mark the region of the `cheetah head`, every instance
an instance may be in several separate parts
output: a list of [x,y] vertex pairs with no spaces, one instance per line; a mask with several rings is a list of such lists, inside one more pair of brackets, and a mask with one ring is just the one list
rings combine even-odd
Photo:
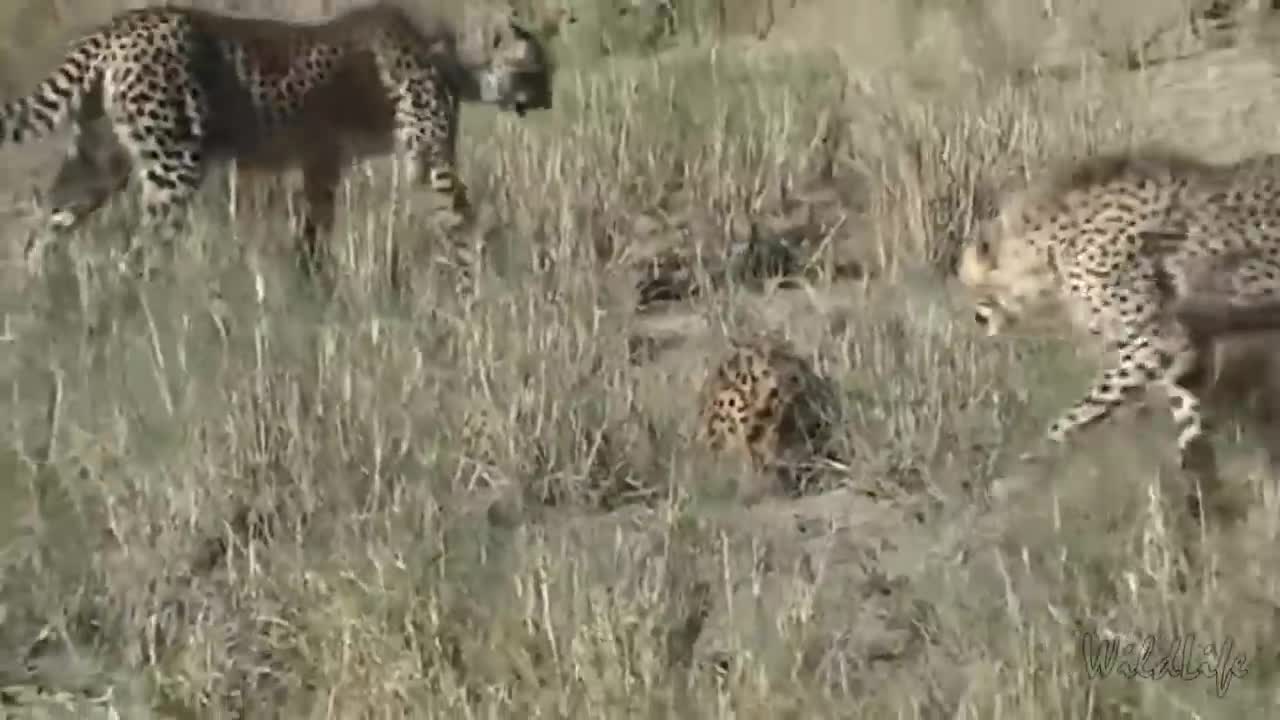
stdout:
[[1062,307],[1058,303],[1058,281],[1045,253],[1028,243],[1026,236],[1008,223],[1000,222],[994,227],[985,228],[978,238],[964,247],[959,259],[957,275],[962,284],[974,298],[974,316],[977,323],[985,329],[985,335],[992,336],[1009,332],[1011,328],[1043,320]]
[[543,110],[552,108],[552,75],[554,70],[549,51],[541,39],[508,16],[496,21],[483,23],[472,32],[463,48],[465,59],[476,73],[481,101],[495,104],[501,109],[511,111],[522,117],[531,110]]

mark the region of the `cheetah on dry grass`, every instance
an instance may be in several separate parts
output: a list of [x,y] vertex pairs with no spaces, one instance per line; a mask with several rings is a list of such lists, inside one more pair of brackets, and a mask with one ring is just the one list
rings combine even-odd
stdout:
[[232,16],[176,6],[126,10],[73,44],[59,68],[30,95],[7,103],[0,111],[0,142],[24,142],[72,120],[79,136],[50,193],[52,228],[63,229],[77,225],[135,176],[141,184],[144,226],[169,240],[185,225],[182,216],[212,162],[234,158],[241,166],[275,171],[295,167],[302,171],[306,207],[302,249],[309,266],[317,259],[317,236],[332,229],[336,187],[347,165],[358,159],[394,152],[407,162],[409,183],[425,183],[463,215],[471,209],[465,186],[456,175],[455,149],[460,101],[491,103],[519,114],[551,107],[551,64],[542,42],[507,18],[478,12],[463,26],[441,19],[419,23],[393,4],[381,3],[355,9],[321,23],[302,23]]
[[808,473],[814,460],[827,454],[832,440],[837,406],[833,388],[787,341],[774,337],[762,335],[741,341],[733,341],[728,352],[710,371],[700,390],[698,439],[714,451],[746,452],[755,467],[776,472],[787,492],[804,493]]
[[[1176,153],[1148,149],[1133,153],[1102,155],[1074,164],[1002,202],[997,218],[980,238],[964,247],[957,274],[976,298],[976,319],[992,336],[1022,324],[1065,318],[1078,332],[1100,336],[1111,362],[1080,400],[1049,425],[1047,440],[1057,445],[1076,431],[1098,422],[1154,386],[1165,391],[1177,429],[1181,465],[1195,474],[1211,509],[1228,511],[1220,491],[1216,458],[1207,437],[1202,403],[1208,395],[1229,394],[1227,385],[1265,392],[1273,363],[1267,361],[1268,338],[1229,335],[1231,330],[1195,321],[1189,311],[1179,316],[1177,301],[1208,293],[1236,307],[1280,300],[1280,155],[1255,156],[1230,164],[1215,165]],[[1193,496],[1190,507],[1199,515],[1199,501]]]

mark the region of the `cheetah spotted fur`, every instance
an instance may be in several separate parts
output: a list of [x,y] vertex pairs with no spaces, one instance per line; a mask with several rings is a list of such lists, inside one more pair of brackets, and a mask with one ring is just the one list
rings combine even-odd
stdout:
[[760,335],[745,340],[731,341],[729,350],[711,369],[700,389],[700,411],[697,438],[713,451],[745,452],[756,468],[774,471],[786,491],[793,493],[803,492],[806,482],[804,466],[816,458],[827,454],[835,420],[835,398],[831,387],[787,341],[767,335]]
[[[1239,355],[1245,347],[1226,324],[1216,327],[1179,303],[1199,296],[1216,298],[1215,309],[1243,308],[1280,300],[1280,155],[1253,156],[1228,164],[1211,164],[1183,154],[1148,147],[1132,153],[1110,153],[1077,162],[1008,197],[1001,204],[996,220],[962,250],[957,275],[975,298],[975,317],[990,336],[1008,332],[1017,325],[1064,318],[1078,332],[1098,336],[1111,361],[1084,395],[1048,426],[1047,441],[1058,445],[1082,428],[1098,423],[1151,388],[1164,390],[1176,426],[1180,463],[1199,480],[1205,499],[1214,502],[1219,486],[1216,457],[1208,440],[1202,403],[1214,387],[1205,373],[1228,358],[1215,352],[1225,347]],[[1192,511],[1199,513],[1199,499],[1191,498]]]

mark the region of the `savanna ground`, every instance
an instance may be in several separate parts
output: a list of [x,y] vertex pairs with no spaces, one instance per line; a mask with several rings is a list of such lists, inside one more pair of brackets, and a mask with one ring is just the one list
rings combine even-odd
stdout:
[[[196,226],[167,273],[142,283],[113,273],[102,259],[131,226],[133,196],[112,206],[29,278],[18,258],[30,221],[28,194],[52,174],[63,138],[4,151],[6,206],[0,356],[7,434],[0,458],[0,711],[14,717],[605,717],[1262,718],[1275,703],[1280,634],[1276,502],[1251,444],[1223,437],[1233,477],[1256,505],[1242,527],[1204,538],[1210,563],[1178,590],[1178,482],[1165,415],[1110,424],[1039,478],[1044,490],[1001,503],[987,493],[994,481],[1023,472],[1015,459],[1088,380],[1093,366],[1060,338],[983,339],[947,276],[958,245],[990,210],[995,191],[1054,161],[1155,140],[1223,159],[1280,148],[1280,90],[1269,18],[1245,15],[1236,27],[1193,34],[1184,2],[1087,0],[1067,9],[1016,0],[815,0],[727,6],[679,2],[674,22],[601,0],[582,0],[560,37],[556,109],[521,120],[472,106],[463,111],[462,170],[477,202],[485,258],[474,301],[459,299],[424,210],[395,192],[389,161],[351,173],[334,245],[342,271],[331,298],[318,292],[293,270],[286,217],[249,178],[232,194],[225,173],[207,183]],[[729,338],[766,330],[784,334],[840,388],[839,455],[824,493],[788,500],[735,460],[710,457],[692,444],[696,387]],[[1212,679],[1091,677],[1080,651],[1082,633],[1129,640],[1193,637],[1248,661],[1221,693]],[[5,8],[4,91],[17,94],[49,68],[72,33],[119,6],[35,1]],[[390,242],[410,250],[410,292],[397,296],[386,282]],[[258,4],[258,11],[303,18],[323,10],[297,1]]]

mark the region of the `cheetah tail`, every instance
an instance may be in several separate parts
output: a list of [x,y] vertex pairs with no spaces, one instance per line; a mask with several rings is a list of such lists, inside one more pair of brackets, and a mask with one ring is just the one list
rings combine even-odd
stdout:
[[1254,304],[1236,304],[1222,299],[1202,298],[1188,298],[1179,301],[1173,309],[1174,316],[1192,331],[1199,334],[1212,335],[1273,331],[1280,330],[1280,301],[1266,301]]
[[84,98],[100,80],[102,75],[100,59],[107,46],[108,39],[104,34],[96,33],[80,40],[71,48],[58,68],[27,96],[9,101],[0,107],[0,143],[22,143],[28,140],[46,135],[66,122],[79,108]]

